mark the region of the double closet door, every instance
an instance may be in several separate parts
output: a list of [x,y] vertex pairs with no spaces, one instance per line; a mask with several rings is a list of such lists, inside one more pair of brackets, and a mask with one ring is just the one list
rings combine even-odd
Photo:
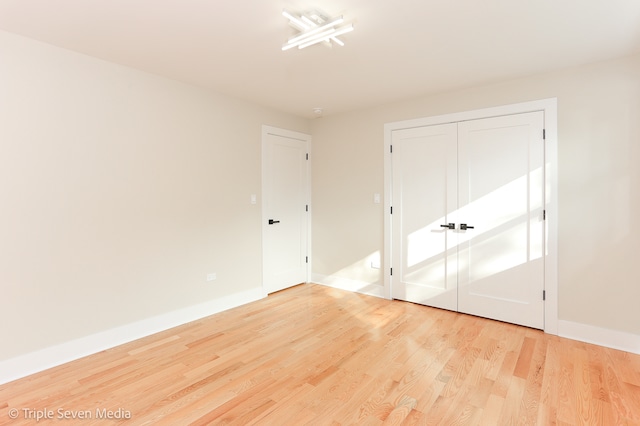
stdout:
[[544,329],[544,257],[545,237],[544,214],[544,112],[533,112],[394,131],[392,137],[392,294],[393,298],[504,321],[540,329]]

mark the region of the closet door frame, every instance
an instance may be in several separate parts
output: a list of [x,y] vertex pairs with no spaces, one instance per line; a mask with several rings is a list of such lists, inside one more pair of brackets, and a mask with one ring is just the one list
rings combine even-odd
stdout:
[[540,100],[462,112],[395,122],[384,124],[384,206],[385,210],[384,221],[384,254],[383,259],[384,297],[388,299],[392,298],[391,277],[393,265],[392,244],[392,132],[398,130],[509,115],[529,112],[540,111],[544,112],[545,144],[545,178],[546,196],[545,205],[546,219],[545,223],[546,233],[545,269],[544,273],[545,285],[545,299],[544,332],[551,334],[558,335],[558,265],[557,261],[558,245],[558,172],[557,143],[557,98],[550,98]]

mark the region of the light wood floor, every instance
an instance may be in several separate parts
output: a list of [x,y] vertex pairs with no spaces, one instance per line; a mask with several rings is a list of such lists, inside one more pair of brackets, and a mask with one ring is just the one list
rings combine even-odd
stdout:
[[[111,420],[96,419],[96,410],[111,410],[132,417],[121,424],[132,425],[147,424],[328,425],[431,424],[435,425],[586,424],[615,425],[640,425],[640,356],[547,335],[540,331],[397,301],[390,301],[313,285],[301,285],[254,303],[222,313],[25,378],[0,387],[0,424],[36,424],[35,420],[25,420],[26,410],[52,410],[55,418],[38,424],[116,424]],[[92,420],[60,420],[60,410],[68,410],[68,415],[87,410]],[[10,409],[18,409],[18,420],[9,419]]]

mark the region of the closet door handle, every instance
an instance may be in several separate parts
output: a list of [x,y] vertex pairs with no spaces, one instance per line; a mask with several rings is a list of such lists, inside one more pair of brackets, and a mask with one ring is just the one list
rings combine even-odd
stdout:
[[474,229],[474,226],[466,225],[468,224],[461,223],[460,226],[460,230]]
[[455,223],[450,223],[446,224],[440,225],[440,227],[451,229],[455,229]]
[[269,226],[270,225],[276,224],[281,222],[278,220],[269,219],[268,222]]

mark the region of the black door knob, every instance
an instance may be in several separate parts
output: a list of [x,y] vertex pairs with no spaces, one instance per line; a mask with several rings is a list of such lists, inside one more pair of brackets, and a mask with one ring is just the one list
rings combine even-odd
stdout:
[[276,224],[281,222],[278,220],[269,219],[268,222],[269,226],[270,225]]

